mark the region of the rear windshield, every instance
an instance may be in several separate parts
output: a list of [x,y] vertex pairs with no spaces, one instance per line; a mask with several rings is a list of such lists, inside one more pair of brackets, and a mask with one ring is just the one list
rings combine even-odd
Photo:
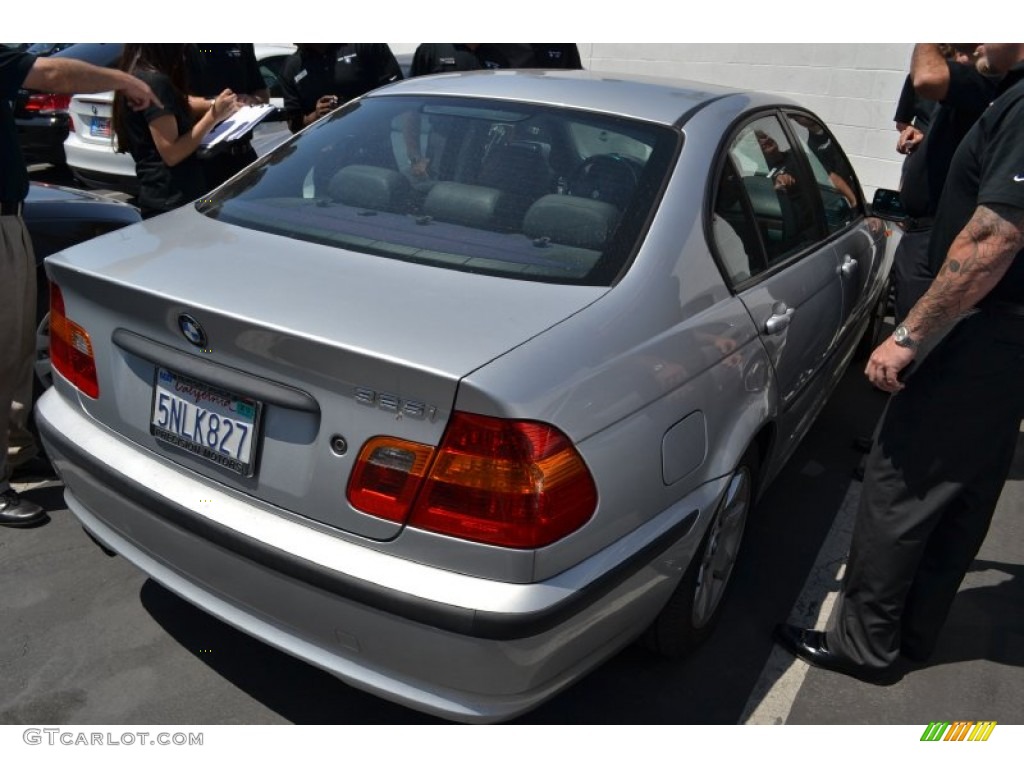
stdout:
[[370,254],[446,268],[528,280],[607,285],[624,269],[637,247],[679,142],[679,134],[668,127],[567,109],[486,100],[378,96],[349,105],[265,157],[242,176],[197,205],[206,215],[240,226]]

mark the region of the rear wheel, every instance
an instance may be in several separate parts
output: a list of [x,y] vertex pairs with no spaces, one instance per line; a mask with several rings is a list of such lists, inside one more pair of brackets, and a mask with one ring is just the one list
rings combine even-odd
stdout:
[[641,639],[642,644],[661,655],[673,659],[683,657],[710,635],[719,617],[741,546],[747,519],[753,503],[758,464],[757,450],[751,447],[735,470],[698,551],[679,584],[660,613]]

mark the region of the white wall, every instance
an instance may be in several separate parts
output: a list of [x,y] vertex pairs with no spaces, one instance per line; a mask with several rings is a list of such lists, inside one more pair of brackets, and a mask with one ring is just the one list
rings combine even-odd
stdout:
[[687,44],[579,43],[584,66],[594,70],[681,78],[783,94],[815,112],[829,125],[853,163],[869,200],[876,187],[897,188],[902,157],[895,150],[897,136],[893,120],[894,109],[909,65],[913,44],[808,44]]

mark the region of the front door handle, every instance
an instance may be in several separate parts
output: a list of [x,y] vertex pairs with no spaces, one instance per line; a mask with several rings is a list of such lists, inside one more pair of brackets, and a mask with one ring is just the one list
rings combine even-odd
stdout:
[[853,276],[858,271],[859,263],[851,256],[847,254],[844,258],[843,263],[839,268],[840,273],[844,276],[849,277]]
[[770,335],[779,334],[790,325],[795,310],[789,307],[783,302],[777,302],[772,308],[772,314],[765,323],[765,332]]

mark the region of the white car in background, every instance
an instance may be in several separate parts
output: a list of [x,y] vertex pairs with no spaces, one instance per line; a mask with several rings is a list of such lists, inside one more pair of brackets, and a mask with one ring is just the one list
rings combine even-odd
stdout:
[[[64,146],[69,168],[80,183],[93,188],[116,189],[133,194],[138,193],[134,162],[129,154],[116,152],[112,121],[113,91],[96,94],[84,94],[73,96],[69,107],[72,123],[72,127]],[[295,46],[280,44],[257,44],[254,51],[271,96],[271,104],[283,108],[283,95],[279,81],[280,70],[288,56],[295,51]],[[290,135],[285,122],[270,120],[258,126],[254,133],[253,145],[258,155],[265,154]]]

